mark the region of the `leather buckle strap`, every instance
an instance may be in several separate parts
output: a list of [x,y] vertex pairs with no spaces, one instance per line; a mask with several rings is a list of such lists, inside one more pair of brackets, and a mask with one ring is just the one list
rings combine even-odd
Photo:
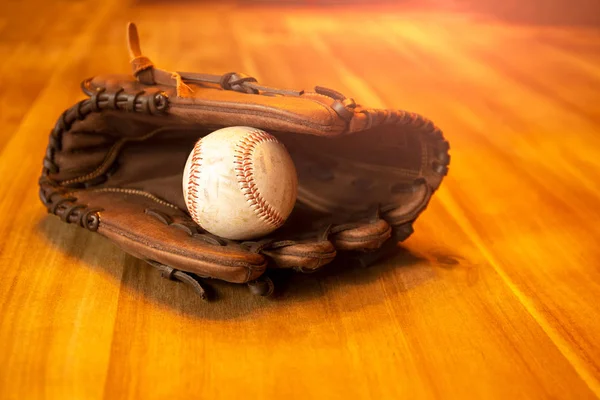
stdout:
[[302,90],[282,89],[270,87],[258,84],[257,79],[248,75],[242,73],[232,72],[221,75],[217,75],[188,72],[178,72],[184,82],[191,83],[201,83],[218,84],[222,89],[235,91],[250,94],[277,95],[293,96],[295,97],[300,96],[305,92]]

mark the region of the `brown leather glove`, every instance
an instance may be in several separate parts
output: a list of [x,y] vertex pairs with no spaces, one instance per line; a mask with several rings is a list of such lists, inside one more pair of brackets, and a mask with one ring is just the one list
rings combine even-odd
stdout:
[[[231,73],[220,76],[160,70],[141,54],[135,25],[129,24],[128,31],[134,76],[122,75],[97,76],[82,83],[82,90],[88,97],[65,111],[59,118],[50,136],[40,181],[40,198],[50,213],[109,238],[127,252],[162,270],[163,276],[189,283],[204,297],[203,278],[214,278],[237,283],[248,283],[255,293],[266,295],[273,290],[272,282],[264,275],[267,268],[292,268],[304,272],[313,271],[329,263],[338,255],[351,254],[364,264],[384,256],[412,233],[412,223],[426,207],[448,170],[449,146],[436,126],[423,116],[403,111],[369,109],[331,89],[317,87],[311,92],[277,89],[259,85],[256,80],[243,74]],[[209,234],[191,220],[184,204],[181,181],[186,160],[197,139],[215,130],[230,126],[253,126],[275,135],[286,147],[293,159],[298,173],[298,199],[294,210],[284,226],[261,240],[245,242],[232,241]]]

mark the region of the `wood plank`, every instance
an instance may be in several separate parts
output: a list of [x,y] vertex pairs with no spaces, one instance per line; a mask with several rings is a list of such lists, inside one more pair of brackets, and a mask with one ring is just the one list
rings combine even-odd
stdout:
[[[13,195],[0,199],[0,267],[4,273],[0,286],[0,398],[158,398],[173,397],[404,398],[598,398],[598,312],[594,306],[599,291],[597,242],[598,224],[598,147],[594,84],[593,38],[568,40],[580,30],[524,28],[477,22],[470,15],[371,11],[361,8],[308,9],[240,6],[226,4],[194,6],[106,2],[82,30],[69,23],[54,27],[43,40],[57,52],[40,71],[50,75],[32,102],[0,149],[0,185]],[[450,176],[416,225],[416,232],[397,257],[365,270],[336,265],[312,275],[276,274],[284,292],[272,299],[250,297],[245,287],[216,283],[221,301],[207,306],[185,286],[160,278],[158,273],[99,236],[46,216],[37,198],[37,180],[48,131],[63,109],[81,98],[79,80],[104,72],[128,72],[123,26],[128,19],[139,23],[143,51],[162,68],[214,73],[237,71],[251,74],[265,84],[295,88],[325,85],[341,91],[370,106],[404,108],[424,113],[442,126],[451,142],[453,162]],[[2,51],[12,54],[25,44],[13,30]],[[501,58],[486,49],[487,42],[499,48],[513,48],[512,57]],[[552,82],[567,73],[572,77],[574,93]],[[76,16],[88,15],[86,7],[64,2]],[[15,88],[27,75],[14,75]],[[20,65],[34,65],[33,57]]]

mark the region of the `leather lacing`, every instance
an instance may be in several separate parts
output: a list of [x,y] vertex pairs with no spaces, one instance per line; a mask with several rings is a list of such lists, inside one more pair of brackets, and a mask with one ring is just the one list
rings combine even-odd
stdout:
[[86,205],[77,203],[77,198],[66,194],[65,189],[53,185],[53,182],[43,177],[40,181],[41,186],[39,195],[42,202],[46,205],[48,212],[59,216],[63,222],[71,223],[75,223],[82,227],[92,231],[97,231],[100,221],[99,212],[103,210],[102,208],[93,207],[91,208]]
[[[151,114],[157,114],[166,111],[168,104],[168,100],[165,94],[161,92],[149,94],[143,91],[133,94],[126,94],[123,88],[113,92],[107,93],[105,89],[99,89],[89,94],[90,98],[81,101],[61,114],[51,132],[43,163],[42,176],[39,181],[40,189],[40,199],[47,208],[48,212],[57,215],[64,221],[70,223],[75,223],[89,230],[94,231],[98,229],[100,219],[99,212],[104,209],[78,203],[78,199],[71,194],[57,181],[49,176],[59,173],[59,167],[55,162],[55,154],[62,149],[62,141],[64,133],[70,130],[76,121],[82,121],[90,115],[105,110],[124,110],[132,112],[141,112]],[[98,182],[88,182],[84,185],[89,186]],[[87,87],[87,81],[83,81],[82,87]]]
[[208,296],[206,287],[202,283],[199,278],[192,274],[187,273],[176,269],[161,263],[157,262],[153,260],[145,260],[147,263],[160,271],[162,277],[170,280],[177,281],[184,283],[191,287],[200,296],[202,300],[208,300],[209,296]]
[[[118,110],[150,114],[157,114],[164,113],[168,107],[168,97],[163,92],[149,93],[142,91],[132,94],[127,94],[123,88],[119,89],[114,92],[107,92],[103,87],[93,92],[89,87],[89,80],[82,82],[82,90],[91,97],[80,102],[62,113],[50,135],[49,142],[43,162],[42,176],[39,181],[40,189],[40,199],[47,208],[48,212],[59,216],[63,222],[76,224],[91,231],[96,231],[100,224],[100,213],[104,209],[97,207],[91,207],[85,204],[79,203],[77,198],[71,193],[72,189],[65,186],[82,185],[86,187],[99,183],[94,179],[83,182],[79,180],[65,181],[63,187],[59,181],[52,179],[49,175],[59,173],[59,167],[55,162],[55,154],[62,149],[62,141],[64,133],[70,130],[76,121],[82,121],[92,114],[106,110]],[[193,274],[180,271],[152,260],[145,260],[151,265],[160,270],[163,277],[188,284],[206,301],[207,292],[197,277]],[[205,238],[210,243],[216,245],[225,245],[220,238]],[[172,225],[187,228],[195,236],[201,236],[196,232],[192,232],[191,227],[182,223]],[[166,214],[159,214],[155,212],[153,216],[167,220]],[[114,189],[97,189],[109,191]]]
[[[236,91],[242,93],[269,96],[281,96],[298,97],[305,94],[305,90],[296,90],[275,88],[259,84],[256,78],[242,73],[232,72],[221,75],[204,74],[184,72],[178,72],[183,83],[193,83],[204,84],[208,83],[217,84],[224,90]],[[354,117],[354,111],[358,106],[354,99],[345,96],[340,92],[324,87],[318,86],[313,89],[317,94],[328,97],[335,101],[330,106],[342,119],[348,122]]]
[[[271,87],[259,84],[257,78],[238,72],[231,72],[220,75],[190,72],[168,71],[157,68],[151,60],[142,53],[137,26],[133,23],[129,23],[127,27],[127,39],[133,75],[139,82],[148,85],[163,85],[175,88],[178,96],[185,97],[192,94],[194,89],[187,84],[197,84],[204,85],[209,84],[218,85],[221,89],[234,91],[242,93],[267,96],[285,96],[298,97],[305,94],[304,90],[283,89]],[[315,87],[315,93],[326,96],[334,100],[331,107],[344,121],[349,122],[352,118],[357,105],[353,99],[347,98],[342,94],[334,90],[322,87]]]
[[210,244],[217,246],[227,246],[227,240],[211,234],[205,231],[188,218],[179,217],[175,219],[163,212],[154,208],[146,208],[145,213],[155,218],[159,221],[168,226],[174,227],[183,231],[192,237],[200,239]]
[[[184,283],[191,287],[201,298],[202,300],[207,301],[210,299],[209,291],[200,278],[193,274],[178,270],[158,262],[151,260],[146,260],[147,263],[160,271],[163,278]],[[270,296],[274,290],[274,284],[268,276],[264,275],[255,280],[247,283],[248,288],[252,294],[262,296]]]

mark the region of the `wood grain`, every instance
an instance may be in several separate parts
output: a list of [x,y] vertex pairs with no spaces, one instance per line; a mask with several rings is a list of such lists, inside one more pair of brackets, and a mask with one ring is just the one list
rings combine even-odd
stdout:
[[[589,27],[516,24],[472,14],[380,7],[374,10],[358,5],[342,7],[242,6],[231,3],[182,4],[57,1],[44,17],[37,2],[2,4],[0,23],[0,184],[6,194],[0,200],[0,270],[0,399],[94,399],[237,398],[470,398],[592,399],[600,397],[600,310],[596,304],[600,294],[600,191],[596,183],[600,178],[600,29]],[[37,181],[48,133],[63,110],[80,99],[79,80],[100,73],[129,71],[124,32],[129,19],[140,26],[143,51],[163,68],[212,73],[242,71],[269,85],[298,88],[320,85],[334,88],[369,106],[407,109],[423,113],[442,127],[452,146],[451,172],[398,256],[367,269],[331,267],[311,275],[281,274],[282,294],[272,299],[251,297],[244,288],[217,282],[221,301],[207,305],[185,286],[162,279],[156,272],[97,235],[47,216],[37,197]]]

